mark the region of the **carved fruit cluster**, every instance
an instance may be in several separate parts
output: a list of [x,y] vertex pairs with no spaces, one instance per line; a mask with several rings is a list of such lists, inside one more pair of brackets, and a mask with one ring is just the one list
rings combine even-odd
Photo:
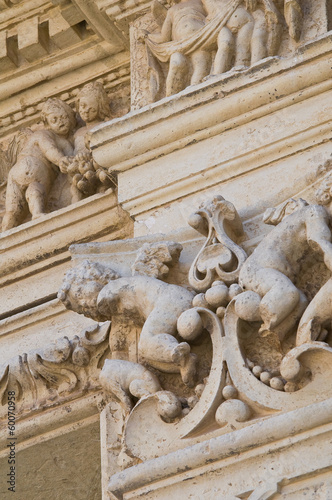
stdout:
[[233,284],[228,287],[223,281],[219,280],[213,282],[210,288],[204,293],[200,293],[195,296],[193,300],[193,307],[202,307],[207,308],[215,312],[219,318],[223,318],[228,304],[232,299],[243,291],[241,287],[237,284]]
[[260,366],[255,364],[249,360],[247,360],[248,367],[250,368],[255,377],[265,384],[276,390],[290,392],[292,392],[292,390],[286,381],[281,377],[271,373]]
[[68,173],[72,179],[72,184],[82,193],[87,196],[91,195],[95,193],[98,185],[102,184],[106,188],[111,187],[113,183],[109,174],[102,169],[94,162],[90,153],[78,153],[70,162],[67,169]]

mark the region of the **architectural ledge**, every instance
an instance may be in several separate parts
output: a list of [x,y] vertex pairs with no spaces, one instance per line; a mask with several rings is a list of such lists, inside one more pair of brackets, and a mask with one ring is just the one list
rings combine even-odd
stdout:
[[[129,220],[128,216],[118,205],[115,193],[95,195],[75,204],[51,213],[7,231],[0,233],[0,251],[3,255],[0,266],[0,277],[3,277],[20,269],[29,267],[40,261],[67,250],[72,243],[86,241],[91,237],[97,238],[106,233],[110,233],[113,229],[123,227]],[[111,212],[109,217],[99,217],[107,211]],[[90,218],[93,213],[93,219]]]
[[[331,136],[331,118],[330,95],[332,87],[331,72],[332,34],[330,33],[299,48],[295,55],[285,59],[269,58],[244,71],[213,77],[199,85],[190,87],[178,94],[94,128],[91,143],[95,160],[105,168],[119,172],[119,201],[125,209],[135,216],[184,196],[233,178],[328,141]],[[321,106],[322,96],[326,105],[317,112],[318,98]]]
[[[196,493],[195,498],[206,498],[200,495],[200,488],[209,481],[210,488],[213,480],[209,479],[209,472],[214,471],[214,480],[215,492],[221,493],[226,486],[231,487],[228,491],[235,490],[233,495],[241,495],[239,478],[242,470],[248,476],[249,470],[253,469],[253,491],[258,485],[254,480],[260,468],[261,455],[265,457],[265,468],[269,469],[268,456],[272,457],[273,465],[266,475],[276,487],[275,494],[278,490],[277,486],[280,478],[284,478],[283,468],[287,469],[292,461],[299,445],[303,448],[312,446],[312,442],[317,442],[331,435],[332,399],[253,423],[251,426],[208,440],[132,467],[112,476],[107,490],[118,499],[159,498],[171,498],[172,488],[176,484],[178,488],[186,480],[186,493],[193,487]],[[310,469],[315,467],[313,463],[299,463],[287,477],[289,483],[296,478],[309,473]],[[278,468],[274,462],[276,454],[283,452],[282,464]],[[326,456],[320,465],[316,464],[317,470],[325,468]],[[232,475],[232,466],[236,467],[237,481]],[[254,496],[254,498],[273,498],[269,496]],[[236,500],[232,495],[227,497]]]
[[[90,241],[100,241],[112,239],[120,239],[132,236],[133,223],[129,216],[117,203],[117,197],[113,192],[106,194],[97,194],[75,204],[51,213],[0,234],[0,251],[1,255],[0,272],[0,282],[3,292],[3,300],[0,306],[0,318],[8,317],[41,303],[54,299],[61,281],[64,270],[63,264],[70,260],[69,246],[74,243]],[[31,285],[35,282],[36,286]]]

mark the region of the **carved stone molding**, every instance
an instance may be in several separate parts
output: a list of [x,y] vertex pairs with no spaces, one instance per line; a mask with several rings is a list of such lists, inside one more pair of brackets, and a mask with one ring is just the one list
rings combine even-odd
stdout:
[[[279,468],[275,471],[271,470],[278,453],[282,454],[281,464],[285,469],[293,463],[295,452],[301,453],[308,452],[315,443],[322,445],[331,434],[330,422],[332,408],[330,399],[295,411],[275,416],[234,432],[231,439],[228,434],[219,436],[154,459],[149,460],[114,475],[110,480],[107,490],[120,500],[130,494],[138,496],[142,491],[149,491],[152,497],[156,499],[161,487],[171,495],[173,483],[180,485],[185,479],[188,490],[191,483],[196,494],[204,495],[206,484],[205,478],[210,476],[210,488],[214,487],[218,493],[243,497],[245,493],[250,496],[255,489],[263,494],[269,491],[269,487],[256,487],[261,478],[260,467],[269,467],[270,471],[267,475],[282,489],[280,476],[284,472]],[[321,459],[315,455],[315,463],[308,467],[302,460],[285,483],[296,483],[298,479],[308,477],[315,470],[319,481],[320,473],[323,477],[327,460],[320,454]],[[245,474],[252,486],[240,491],[238,479],[240,470]],[[319,427],[325,426],[326,433],[320,437]],[[216,470],[220,471],[221,475],[210,474]],[[190,478],[188,474],[188,463],[190,463]],[[245,458],[239,462],[241,454]],[[271,461],[266,458],[271,453]],[[229,487],[230,478],[234,479]]]
[[[242,74],[217,76],[195,88],[188,88],[179,95],[156,103],[109,124],[104,124],[93,132],[91,143],[94,158],[101,166],[118,172],[119,202],[136,218],[138,235],[159,231],[166,222],[162,219],[165,211],[163,207],[170,203],[178,203],[185,210],[187,205],[204,190],[212,190],[217,183],[224,185],[223,194],[229,193],[229,200],[236,201],[236,190],[230,189],[230,184],[239,185],[241,176],[250,173],[253,180],[244,197],[237,200],[238,213],[249,211],[250,218],[256,214],[257,199],[256,186],[260,186],[261,170],[268,170],[274,165],[280,169],[280,176],[288,175],[291,180],[287,186],[282,186],[288,193],[277,199],[279,191],[272,194],[275,205],[294,195],[293,185],[297,184],[299,193],[305,186],[314,166],[311,161],[315,147],[318,155],[325,147],[325,155],[329,154],[327,144],[331,134],[330,124],[331,108],[320,104],[321,114],[314,112],[323,93],[331,90],[330,68],[331,34],[326,34],[321,39],[305,44],[296,57],[264,62]],[[151,216],[156,209],[161,224],[145,229],[143,222]],[[184,227],[186,221],[183,216],[176,226],[175,219],[172,228]],[[261,193],[261,204],[272,203]],[[301,154],[303,169],[299,172],[299,158]],[[133,142],[135,146],[134,156],[130,146]],[[293,120],[299,113],[302,120]],[[149,173],[152,169],[155,174],[151,179]],[[178,198],[191,197],[189,201]],[[302,113],[304,101],[306,112]],[[274,190],[271,184],[269,193]]]

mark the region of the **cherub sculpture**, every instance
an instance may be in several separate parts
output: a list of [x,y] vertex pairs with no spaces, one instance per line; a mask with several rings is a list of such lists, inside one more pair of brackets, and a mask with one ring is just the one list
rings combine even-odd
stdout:
[[86,125],[78,129],[74,136],[74,156],[67,159],[65,169],[69,174],[71,181],[71,198],[72,203],[76,202],[82,199],[86,196],[93,194],[101,187],[107,188],[112,185],[112,180],[107,172],[102,169],[94,162],[89,146],[89,132],[95,126],[103,122],[110,114],[109,98],[103,86],[100,82],[90,82],[82,88],[77,97],[76,106],[80,116]]
[[165,18],[161,28],[161,33],[153,34],[148,35],[147,44],[157,58],[162,61],[169,61],[169,66],[168,75],[166,81],[166,96],[172,95],[182,90],[186,85],[186,77],[191,63],[193,69],[190,81],[191,85],[199,83],[209,74],[211,63],[211,56],[210,52],[197,44],[193,49],[185,49],[185,41],[189,39],[195,39],[196,35],[205,25],[206,13],[201,0],[186,0],[174,1],[170,0],[170,8],[164,14]]
[[2,224],[3,231],[7,230],[19,225],[24,219],[29,211],[34,219],[46,213],[47,197],[59,170],[63,171],[67,156],[73,154],[72,134],[76,124],[74,112],[66,103],[58,99],[54,98],[47,100],[43,106],[41,117],[47,128],[33,132],[27,129],[20,132],[10,147],[13,165],[8,175],[5,213]]
[[142,326],[138,347],[139,360],[144,360],[151,366],[166,372],[180,373],[184,383],[189,386],[193,386],[196,372],[196,358],[187,342],[180,342],[176,339],[177,331],[177,320],[181,313],[191,307],[192,301],[194,295],[183,287],[166,283],[155,277],[156,266],[147,269],[152,275],[142,275],[142,267],[136,262],[134,269],[135,276],[120,276],[109,267],[98,263],[85,261],[68,272],[58,295],[67,308],[98,321],[104,321],[119,318],[123,321],[133,320],[135,324]]
[[251,41],[254,24],[254,20],[250,13],[241,5],[242,0],[184,0],[172,4],[168,10],[162,7],[156,0],[151,8],[157,21],[164,17],[160,34],[151,34],[147,36],[147,45],[156,58],[163,63],[169,61],[169,68],[166,83],[166,95],[168,96],[178,92],[186,86],[186,78],[190,64],[192,68],[190,85],[198,84],[211,72],[212,52],[218,47],[214,63],[214,74],[221,73],[230,69],[233,58],[236,66],[249,66],[251,57]]
[[[256,58],[252,58],[252,42],[254,26],[254,18],[246,7],[247,1],[242,5],[243,1],[237,2],[230,2],[227,0],[202,0],[208,15],[207,20],[210,21],[218,18],[221,12],[223,12],[223,22],[219,24],[216,30],[217,50],[214,61],[212,74],[221,74],[231,69],[232,67],[239,68],[250,66],[251,62],[256,62]],[[257,42],[261,41],[261,37],[257,36]]]
[[[187,76],[191,72],[190,85],[199,83],[210,74],[221,74],[231,69],[243,69],[267,57],[276,55],[280,46],[285,21],[289,28],[290,36],[297,41],[300,37],[302,26],[302,12],[300,0],[284,0],[284,17],[276,6],[274,0],[168,0],[169,9],[157,0],[152,3],[152,14],[161,28],[161,33],[145,34],[147,47],[159,62],[170,62],[166,82],[166,97],[184,89],[188,83]],[[211,69],[212,57],[215,51],[213,66]]]
[[[309,302],[303,292],[296,287],[295,281],[300,272],[301,260],[308,253],[318,253],[322,254],[327,268],[332,271],[332,249],[330,225],[331,221],[331,198],[329,195],[326,207],[319,205],[309,205],[303,200],[289,200],[275,213],[269,212],[268,217],[276,226],[260,243],[242,266],[239,277],[239,282],[245,292],[237,297],[235,306],[239,317],[248,321],[263,320],[260,332],[263,336],[275,331],[281,341],[289,333],[301,317]],[[318,201],[322,202],[323,198],[318,190]]]
[[[320,289],[310,303],[302,316],[300,320],[296,338],[296,344],[299,345],[316,341],[324,341],[329,329],[331,329],[332,311],[332,278],[330,278]],[[330,173],[325,178],[317,192],[316,195],[318,202],[325,206],[327,213],[331,215],[332,195],[332,174]]]

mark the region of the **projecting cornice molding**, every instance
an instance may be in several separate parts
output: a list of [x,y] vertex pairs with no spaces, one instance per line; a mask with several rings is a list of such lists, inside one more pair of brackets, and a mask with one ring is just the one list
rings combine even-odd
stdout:
[[[300,48],[294,56],[285,59],[273,58],[265,60],[245,71],[214,77],[199,85],[190,87],[177,95],[167,98],[97,127],[92,134],[91,146],[95,160],[105,168],[119,172],[119,203],[133,215],[137,216],[190,193],[197,192],[221,182],[285,159],[295,154],[323,144],[331,138],[331,108],[328,104],[332,87],[331,74],[332,35],[328,34]],[[326,105],[316,114],[318,100],[323,94]],[[302,108],[301,120],[293,119]],[[269,122],[269,132],[265,134],[267,118]]]

